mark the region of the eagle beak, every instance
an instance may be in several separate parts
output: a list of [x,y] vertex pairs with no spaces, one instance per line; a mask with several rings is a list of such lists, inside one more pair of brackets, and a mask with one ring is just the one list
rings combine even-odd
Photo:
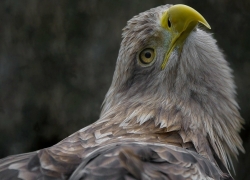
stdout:
[[163,62],[160,69],[164,69],[167,63],[172,51],[173,51],[175,47],[179,47],[180,52],[181,50],[186,38],[187,38],[191,31],[195,28],[198,23],[200,23],[204,25],[209,29],[211,29],[210,25],[207,22],[201,14],[192,8],[188,6],[179,4],[180,5],[175,5],[171,7],[166,11],[163,14],[161,18],[161,26],[165,29],[170,32],[171,36],[171,38],[169,46]]

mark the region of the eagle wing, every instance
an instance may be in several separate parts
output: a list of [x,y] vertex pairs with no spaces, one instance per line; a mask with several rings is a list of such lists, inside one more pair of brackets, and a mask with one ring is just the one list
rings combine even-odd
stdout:
[[[75,156],[71,156],[67,153],[60,157],[68,159],[67,163],[64,164],[57,161],[54,155],[49,153],[48,149],[44,149],[36,152],[6,157],[0,161],[0,178],[6,180],[11,180],[15,179],[24,180],[47,179],[51,180],[68,179],[72,180],[89,179],[97,180],[100,179],[132,179],[181,179],[232,179],[230,175],[221,171],[219,167],[193,150],[185,149],[175,146],[156,143],[123,142],[110,144],[100,147],[91,152],[87,157],[81,160]],[[56,167],[58,173],[54,173],[52,170]],[[43,167],[44,164],[49,164],[51,166]]]
[[121,179],[131,180],[148,179],[178,179],[182,180],[189,179],[233,179],[227,173],[223,173],[216,165],[192,150],[184,149],[176,146],[153,143],[123,143],[119,144],[114,144],[101,147],[95,151],[79,165],[70,178],[70,180],[89,179],[97,180],[100,179],[112,179],[116,180]]

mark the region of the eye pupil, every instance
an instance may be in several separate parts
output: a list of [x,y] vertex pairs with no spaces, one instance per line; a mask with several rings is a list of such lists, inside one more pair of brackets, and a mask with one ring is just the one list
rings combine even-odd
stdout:
[[145,55],[146,58],[150,58],[151,57],[151,53],[150,52],[146,52]]
[[168,20],[168,27],[170,28],[171,27],[171,23],[169,19]]

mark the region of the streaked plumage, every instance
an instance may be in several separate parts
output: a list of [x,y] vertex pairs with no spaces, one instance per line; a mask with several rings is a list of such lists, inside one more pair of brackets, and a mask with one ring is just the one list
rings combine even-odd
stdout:
[[[123,38],[117,61],[116,68],[111,86],[105,98],[102,111],[99,120],[75,133],[52,147],[25,154],[10,156],[0,160],[0,179],[13,179],[17,178],[30,180],[37,179],[104,179],[154,179],[231,179],[227,169],[231,161],[231,155],[237,158],[238,150],[244,151],[239,134],[243,121],[238,111],[238,105],[235,99],[235,87],[232,77],[231,70],[211,35],[197,26],[198,21],[209,27],[208,23],[195,11],[183,6],[176,6],[178,11],[176,17],[171,11],[170,5],[165,5],[147,11],[136,16],[129,21],[123,32]],[[192,19],[188,22],[188,26],[179,28],[176,20],[184,14],[195,13],[196,22]],[[146,49],[153,52],[154,57],[151,61],[144,63],[140,62],[141,53]]]

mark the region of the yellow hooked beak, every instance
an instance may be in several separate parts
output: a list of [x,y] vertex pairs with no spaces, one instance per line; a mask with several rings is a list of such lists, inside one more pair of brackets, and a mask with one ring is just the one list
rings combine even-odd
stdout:
[[171,33],[171,40],[166,54],[163,62],[160,69],[164,69],[167,63],[172,51],[173,51],[175,47],[179,47],[181,52],[181,50],[186,38],[187,38],[191,31],[195,28],[198,23],[202,23],[204,25],[208,28],[211,29],[210,25],[207,22],[202,15],[192,8],[188,6],[179,4],[180,5],[175,5],[171,7],[166,11],[163,14],[161,18],[161,26],[165,29]]

